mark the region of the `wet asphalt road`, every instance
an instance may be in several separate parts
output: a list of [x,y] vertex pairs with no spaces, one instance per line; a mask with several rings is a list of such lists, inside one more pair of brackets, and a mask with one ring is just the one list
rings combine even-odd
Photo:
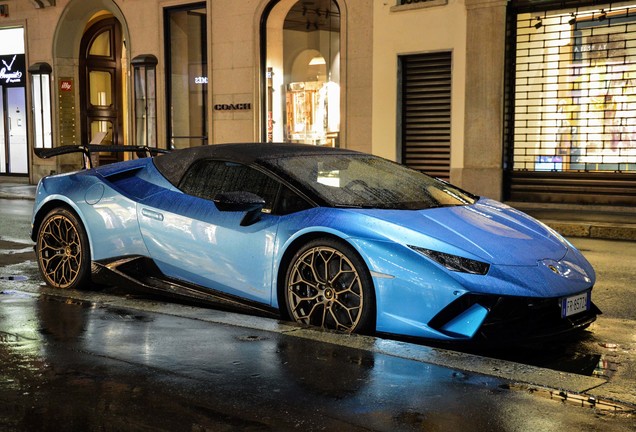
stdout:
[[[510,431],[549,430],[636,431],[634,412],[593,409],[572,397],[567,401],[542,387],[520,385],[504,374],[484,374],[417,361],[404,356],[360,348],[359,340],[382,346],[382,340],[351,337],[351,344],[325,342],[292,325],[215,310],[166,303],[158,299],[132,298],[121,292],[99,292],[68,296],[41,287],[27,236],[30,205],[0,200],[0,370],[0,431],[117,430],[215,431],[220,430],[343,430]],[[629,313],[619,301],[613,314]],[[604,297],[613,297],[613,291],[608,287]],[[406,350],[418,350],[405,344]]]
[[70,301],[60,298],[7,291],[0,297],[0,358],[3,364],[0,385],[0,430],[32,431],[45,430],[121,430],[146,431],[286,430],[475,431],[586,430],[623,431],[633,430],[635,420],[628,414],[613,414],[562,402],[560,398],[532,392],[505,380],[363,350],[310,340],[288,334],[220,324],[174,315]]

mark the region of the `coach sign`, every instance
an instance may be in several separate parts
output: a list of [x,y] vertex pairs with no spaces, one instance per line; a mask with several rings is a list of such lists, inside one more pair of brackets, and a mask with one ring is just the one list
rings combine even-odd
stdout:
[[215,104],[214,106],[214,110],[219,111],[238,111],[251,110],[251,103],[240,103],[236,104]]

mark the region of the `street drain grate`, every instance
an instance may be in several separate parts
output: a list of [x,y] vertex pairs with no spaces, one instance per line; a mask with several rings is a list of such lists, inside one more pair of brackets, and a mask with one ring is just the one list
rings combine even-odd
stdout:
[[513,384],[501,386],[509,390],[522,391],[541,397],[565,404],[595,409],[604,412],[608,412],[632,415],[636,413],[636,407],[626,404],[619,403],[608,400],[604,400],[590,395],[575,393],[563,390],[557,390],[548,388],[531,386],[520,384]]

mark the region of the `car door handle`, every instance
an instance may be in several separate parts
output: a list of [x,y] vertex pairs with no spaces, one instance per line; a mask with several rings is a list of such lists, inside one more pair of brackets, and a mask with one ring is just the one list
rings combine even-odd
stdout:
[[157,212],[146,208],[143,208],[141,212],[143,216],[160,221],[163,221],[164,217],[162,213]]

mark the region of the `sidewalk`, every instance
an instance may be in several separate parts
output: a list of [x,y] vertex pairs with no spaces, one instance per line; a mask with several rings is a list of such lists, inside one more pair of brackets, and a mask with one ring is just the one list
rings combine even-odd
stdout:
[[[574,205],[570,204],[550,204],[515,202],[507,202],[507,204],[524,212],[540,220],[567,237],[579,237],[636,241],[636,208],[631,207]],[[35,199],[35,185],[0,181],[0,199]]]
[[23,199],[34,200],[35,195],[36,186],[27,184],[16,183],[12,183],[0,181],[0,199]]
[[551,204],[516,202],[507,202],[507,204],[524,212],[540,220],[566,237],[584,237],[591,238],[636,241],[636,208],[632,207],[580,205],[568,204]]

